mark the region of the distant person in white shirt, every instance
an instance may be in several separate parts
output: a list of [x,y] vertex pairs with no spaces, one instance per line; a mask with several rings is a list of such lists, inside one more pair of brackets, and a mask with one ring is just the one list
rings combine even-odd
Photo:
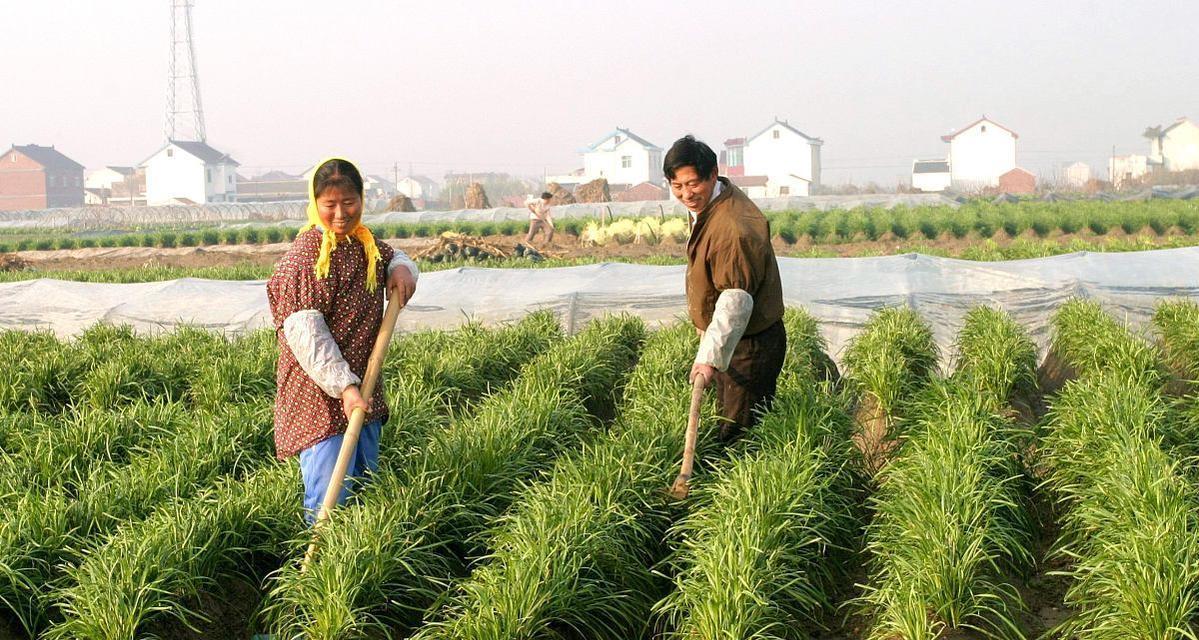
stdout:
[[526,239],[527,244],[532,242],[533,238],[539,230],[544,229],[546,234],[546,243],[552,243],[554,232],[550,203],[553,196],[550,192],[543,192],[538,200],[527,204],[530,214],[530,224]]

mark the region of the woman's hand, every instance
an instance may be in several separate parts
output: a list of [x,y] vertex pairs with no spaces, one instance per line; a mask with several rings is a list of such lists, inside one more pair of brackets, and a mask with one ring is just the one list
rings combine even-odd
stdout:
[[363,398],[357,385],[350,385],[345,388],[341,395],[343,409],[348,421],[352,418],[353,411],[358,408],[362,409],[364,413],[369,412],[369,406]]
[[393,296],[403,305],[406,305],[409,300],[415,292],[416,288],[416,281],[412,274],[406,266],[400,266],[393,269],[388,278],[388,282],[387,286],[389,299]]

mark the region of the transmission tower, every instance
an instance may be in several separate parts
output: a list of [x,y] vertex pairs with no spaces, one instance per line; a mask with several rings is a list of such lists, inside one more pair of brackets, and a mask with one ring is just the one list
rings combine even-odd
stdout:
[[191,11],[193,0],[169,0],[171,4],[171,21],[170,36],[171,46],[168,77],[167,110],[165,132],[168,140],[189,140],[205,142],[206,136],[192,32]]

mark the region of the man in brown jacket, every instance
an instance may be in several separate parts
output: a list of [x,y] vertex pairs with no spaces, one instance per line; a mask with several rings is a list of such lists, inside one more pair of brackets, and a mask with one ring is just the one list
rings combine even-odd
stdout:
[[675,197],[691,211],[686,288],[689,316],[703,337],[689,379],[701,377],[706,385],[716,383],[721,413],[726,420],[720,431],[722,441],[729,442],[756,422],[757,412],[768,409],[774,397],[786,347],[781,283],[777,262],[772,248],[768,222],[754,203],[734,185],[717,175],[717,158],[711,147],[689,135],[677,140],[665,156],[663,169]]

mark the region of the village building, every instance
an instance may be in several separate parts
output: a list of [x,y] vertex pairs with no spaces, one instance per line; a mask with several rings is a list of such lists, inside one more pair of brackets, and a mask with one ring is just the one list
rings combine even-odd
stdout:
[[1061,170],[1060,186],[1073,189],[1082,189],[1089,183],[1092,178],[1092,171],[1090,165],[1084,162],[1079,161],[1067,165]]
[[668,192],[663,186],[649,182],[643,182],[612,195],[615,201],[626,202],[655,201],[668,199]]
[[29,145],[14,145],[0,157],[0,210],[30,210],[65,207],[78,207],[85,205],[84,176],[84,166],[63,154],[52,146]]
[[1130,154],[1131,155],[1116,156],[1110,157],[1108,165],[1109,180],[1115,188],[1123,188],[1143,177],[1149,170],[1149,159],[1146,155]]
[[405,195],[414,202],[423,202],[427,203],[437,201],[440,196],[440,189],[437,183],[429,177],[422,175],[409,175],[398,180],[395,187],[398,193]]
[[930,160],[914,160],[911,179],[911,185],[914,191],[929,192],[941,192],[949,189],[952,183],[951,173],[948,160],[944,159],[934,159]]
[[111,165],[85,172],[85,204],[91,206],[141,206],[146,204],[146,180],[144,168]]
[[238,187],[236,169],[240,165],[231,156],[215,149],[204,142],[171,140],[138,166],[146,169],[147,199],[149,205],[180,204],[199,204],[233,202],[237,200]]
[[768,190],[768,178],[765,176],[754,176],[734,175],[728,177],[731,183],[735,185],[745,193],[749,198],[766,198]]
[[1169,172],[1199,170],[1199,126],[1184,116],[1167,126],[1152,127],[1146,130],[1145,135],[1150,141],[1150,150],[1148,156],[1148,163],[1151,169],[1156,168]]
[[1035,193],[1037,180],[1035,175],[1028,171],[1019,167],[1015,167],[999,177],[998,184],[998,188],[1000,192],[1009,194],[1022,195]]
[[967,192],[999,187],[999,177],[1016,167],[1016,142],[1019,134],[984,116],[954,133],[942,136],[942,140],[950,145],[948,157],[952,187],[959,191]]
[[743,151],[744,166],[741,174],[745,176],[764,176],[767,180],[764,197],[809,196],[813,188],[821,185],[821,151],[823,140],[807,135],[787,122],[777,119],[756,134],[745,139]]
[[[618,127],[593,144],[581,150],[583,158],[583,173],[578,183],[585,183],[600,178],[605,178],[610,185],[620,185],[631,186],[646,182],[658,184],[663,182],[664,176],[662,171],[663,149],[627,129]],[[562,181],[554,180],[562,185]]]
[[238,174],[236,178],[238,202],[270,202],[303,201],[308,200],[308,185],[303,176],[298,176],[275,170],[268,172],[252,178],[247,178]]

